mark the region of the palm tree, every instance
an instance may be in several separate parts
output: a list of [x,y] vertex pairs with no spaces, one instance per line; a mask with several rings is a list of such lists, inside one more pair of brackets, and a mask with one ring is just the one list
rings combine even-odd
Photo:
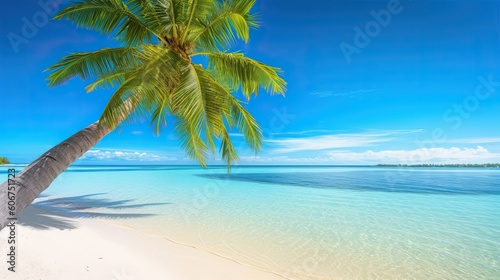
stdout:
[[[248,42],[250,29],[258,27],[257,18],[251,11],[256,0],[81,0],[58,13],[54,19],[66,19],[81,27],[95,30],[108,35],[113,35],[123,47],[104,49],[92,52],[71,54],[49,68],[49,86],[59,85],[76,76],[93,81],[86,88],[88,92],[107,87],[116,88],[99,120],[56,146],[41,156],[16,176],[16,213],[20,213],[62,172],[73,162],[122,122],[135,116],[148,117],[156,133],[160,133],[168,115],[173,116],[182,147],[190,157],[199,161],[203,167],[210,153],[215,154],[217,144],[222,157],[228,167],[239,158],[228,133],[235,128],[242,133],[249,147],[256,152],[262,147],[262,132],[255,120],[233,93],[239,91],[248,100],[262,88],[272,94],[284,94],[286,83],[280,76],[280,70],[247,57],[242,52],[228,52],[239,39]],[[7,203],[0,203],[0,229],[6,226],[9,217]],[[6,182],[0,186],[0,201],[7,201],[9,195]],[[200,56],[205,65],[192,63],[194,56]]]

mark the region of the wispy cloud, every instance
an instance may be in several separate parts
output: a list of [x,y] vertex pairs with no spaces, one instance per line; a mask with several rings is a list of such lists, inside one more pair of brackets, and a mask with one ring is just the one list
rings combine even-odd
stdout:
[[169,157],[148,152],[138,151],[128,151],[108,150],[92,149],[85,153],[80,159],[87,160],[111,160],[134,161],[145,162],[152,161],[150,162],[167,161],[175,160],[178,158],[173,157]]
[[304,131],[299,131],[295,132],[291,131],[287,132],[273,132],[269,134],[276,135],[308,135],[327,134],[331,134],[335,132],[336,131],[330,130],[302,130]]
[[229,136],[234,137],[243,137],[245,136],[241,133],[229,133],[228,132]]
[[395,131],[376,131],[351,134],[337,134],[302,137],[266,140],[264,141],[274,147],[272,151],[275,153],[285,153],[302,151],[321,150],[328,150],[342,148],[364,147],[373,145],[377,143],[387,142],[396,140],[397,137],[405,134],[421,132],[423,130],[399,130]]
[[366,89],[365,88],[361,89],[348,91],[324,91],[310,92],[309,95],[314,96],[321,98],[330,97],[350,97],[348,98],[358,97],[362,96],[368,93],[376,91],[376,89]]

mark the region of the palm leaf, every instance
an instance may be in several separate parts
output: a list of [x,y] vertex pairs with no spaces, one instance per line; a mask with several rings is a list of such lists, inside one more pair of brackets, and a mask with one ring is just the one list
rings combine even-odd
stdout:
[[230,109],[230,113],[225,115],[227,120],[231,127],[235,127],[242,133],[247,144],[256,154],[262,147],[262,131],[260,127],[254,117],[242,106],[241,102],[237,100],[233,95],[229,95],[227,101]]
[[[203,93],[203,80],[201,80],[196,68],[198,67],[190,64],[186,70],[181,75],[181,80],[178,86],[172,94],[171,98],[173,111],[174,114],[179,117],[180,123],[178,128],[184,128],[188,131],[182,131],[178,130],[181,137],[182,145],[186,150],[189,156],[196,158],[201,162],[204,162],[208,148],[201,138],[204,130],[208,127],[205,95]],[[209,129],[206,135],[208,142],[213,144],[212,135]]]
[[167,122],[167,115],[170,110],[169,111],[170,107],[169,101],[167,96],[163,95],[162,95],[160,100],[161,101],[156,104],[156,108],[154,110],[151,117],[151,122],[149,123],[153,126],[154,132],[156,135],[160,135],[161,130],[166,126]]
[[140,14],[139,18],[149,28],[158,36],[162,37],[163,39],[168,38],[174,38],[178,37],[177,32],[178,28],[177,21],[178,14],[182,13],[183,5],[184,1],[178,0],[128,0],[127,3],[131,10],[136,14]]
[[255,4],[255,0],[235,0],[233,1],[224,1],[220,3],[216,3],[211,13],[208,14],[206,21],[203,21],[199,28],[195,31],[191,40],[198,43],[201,49],[216,51],[229,49],[237,39],[241,39],[247,42],[249,38],[249,29],[258,27],[257,17],[253,14],[249,14],[251,7]]
[[[68,7],[57,14],[54,19],[67,19],[79,26],[89,28],[106,34],[110,34],[116,32],[117,38],[129,45],[135,45],[144,42],[151,41],[154,36],[161,40],[161,36],[155,34],[154,30],[142,22],[138,16],[121,0],[82,0]],[[132,2],[135,11],[140,13],[138,3]]]
[[53,72],[48,76],[49,85],[52,86],[60,84],[75,76],[79,75],[83,79],[87,79],[91,77],[102,77],[113,72],[130,68],[138,64],[135,56],[136,48],[127,47],[123,48],[118,48],[108,49],[108,48],[93,52],[79,53],[72,54],[61,59],[62,60],[45,70]]
[[129,72],[128,68],[127,70],[118,70],[112,73],[106,73],[106,75],[99,77],[98,76],[96,81],[88,85],[86,88],[87,93],[93,92],[97,89],[102,89],[110,87],[111,88],[121,85],[125,80],[125,77]]
[[272,94],[278,93],[283,95],[286,90],[286,83],[280,76],[281,69],[266,65],[262,63],[249,58],[240,53],[208,53],[209,64],[208,68],[212,70],[219,75],[221,79],[225,80],[234,90],[240,89],[247,98],[250,98],[251,94],[257,94],[260,87],[261,87]]
[[192,122],[181,117],[177,118],[177,124],[175,128],[178,133],[179,139],[181,143],[181,146],[185,152],[186,151],[188,157],[198,160],[203,167],[206,167],[206,162],[205,160],[208,154],[208,148],[198,132],[197,128],[195,126]]
[[[162,121],[165,113],[159,109],[169,104],[169,96],[180,81],[181,69],[183,69],[182,65],[187,63],[172,50],[160,46],[150,45],[142,45],[141,52],[136,59],[141,62],[137,67],[130,69],[120,78],[125,80],[113,95],[105,108],[100,120],[110,126],[117,125],[118,118],[113,117],[115,113],[114,108],[115,104],[120,104],[127,99],[132,99],[136,105],[142,104],[148,108],[155,108],[156,112],[153,112],[153,123],[160,121],[155,130],[159,135]],[[91,85],[92,86],[100,82],[106,82],[102,79]],[[138,111],[137,114],[144,114],[144,111]],[[162,71],[165,66],[169,71]],[[114,77],[108,76],[108,80]]]
[[222,159],[226,162],[228,174],[229,172],[230,174],[231,164],[239,159],[239,157],[236,150],[233,145],[229,135],[227,131],[225,129],[222,135],[222,139],[220,147],[220,151],[222,155]]
[[138,88],[139,84],[139,81],[133,77],[131,77],[118,87],[106,105],[104,109],[98,124],[112,128],[116,127],[124,120],[128,118],[133,111],[130,107],[125,106],[127,99],[129,104],[133,104],[134,109],[140,102],[138,98],[134,94],[134,90]]
[[153,12],[149,13],[148,17],[150,18],[153,17],[157,19],[159,24],[158,28],[158,32],[163,36],[169,38],[178,38],[178,31],[179,27],[177,21],[180,14],[182,10],[182,6],[179,0],[166,0],[164,1],[154,1],[153,6]]
[[182,43],[184,43],[187,35],[192,31],[191,24],[194,20],[194,23],[201,21],[204,21],[207,15],[209,10],[213,7],[214,0],[192,0],[190,1],[185,1],[189,3],[187,10],[187,22],[184,22],[184,28],[183,35],[180,41]]

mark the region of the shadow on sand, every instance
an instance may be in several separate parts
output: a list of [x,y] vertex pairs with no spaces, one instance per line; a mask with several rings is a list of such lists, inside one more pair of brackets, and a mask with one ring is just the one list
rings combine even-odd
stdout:
[[75,218],[93,218],[116,219],[125,219],[146,217],[156,215],[147,213],[111,213],[106,211],[121,210],[139,208],[150,206],[167,205],[171,203],[155,203],[133,204],[134,199],[120,200],[115,200],[99,197],[98,196],[106,193],[97,193],[79,196],[56,198],[51,198],[39,200],[48,196],[41,194],[30,207],[26,208],[19,217],[18,223],[22,225],[41,230],[56,228],[61,230],[78,228]]

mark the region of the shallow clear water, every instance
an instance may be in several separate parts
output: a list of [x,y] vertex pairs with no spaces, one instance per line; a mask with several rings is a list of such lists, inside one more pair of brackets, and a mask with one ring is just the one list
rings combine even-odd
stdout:
[[[225,168],[202,169],[197,167],[153,166],[116,167],[73,167],[61,175],[45,192],[38,205],[53,210],[66,209],[76,216],[109,219],[235,260],[242,263],[279,274],[290,279],[500,279],[500,169],[339,167],[235,167],[229,177]],[[72,226],[60,224],[61,228]]]

